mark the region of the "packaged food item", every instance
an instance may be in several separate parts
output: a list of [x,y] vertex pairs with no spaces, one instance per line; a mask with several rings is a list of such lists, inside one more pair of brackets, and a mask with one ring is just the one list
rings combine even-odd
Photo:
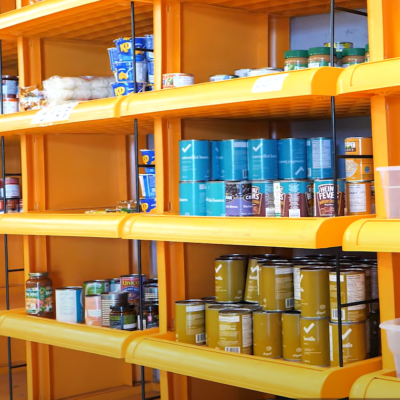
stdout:
[[232,140],[223,140],[220,144],[221,153],[220,172],[220,179],[228,181],[239,181],[248,179],[248,140],[242,140],[234,139]]
[[342,65],[343,68],[347,68],[347,67],[365,62],[365,48],[345,48],[347,49],[343,49],[342,54],[343,54]]
[[322,67],[327,66],[331,66],[330,59],[330,48],[326,47],[314,47],[309,49],[308,67],[311,68]]
[[235,71],[235,75],[239,77],[240,78],[248,77],[250,72],[253,69],[248,69],[249,68],[245,69],[240,69]]
[[[124,275],[120,277],[121,290],[128,292],[128,300],[130,305],[135,305],[137,308],[139,305],[139,301],[140,297],[139,288],[140,283],[139,274],[132,274],[130,275]],[[146,275],[142,274],[141,278],[142,292],[142,298],[144,298],[144,287],[143,285],[146,280]]]
[[300,322],[301,312],[297,311],[287,311],[282,313],[282,336],[283,358],[289,361],[301,361],[302,356],[301,341]]
[[86,325],[93,326],[102,326],[101,303],[101,294],[94,294],[90,295],[85,295],[85,321]]
[[210,151],[211,163],[210,180],[213,181],[217,181],[220,179],[221,161],[221,141],[217,140],[213,140],[211,141],[210,142]]
[[329,318],[305,318],[301,317],[300,320],[301,340],[302,354],[302,362],[306,364],[318,366],[329,366],[330,364],[329,328]]
[[[314,180],[314,216],[319,217],[331,217],[335,216],[334,203],[334,181],[329,179],[327,180]],[[338,179],[337,182],[338,212],[338,216],[344,216],[345,208],[345,179]]]
[[275,312],[259,310],[253,312],[253,354],[256,356],[276,359],[282,357],[282,317],[280,312]]
[[268,181],[252,181],[252,194],[253,214],[254,216],[263,217],[275,217],[274,184],[273,179]]
[[370,55],[369,48],[369,44],[366,44],[365,49],[365,62],[370,62]]
[[180,180],[181,182],[190,181],[207,181],[210,177],[210,144],[208,140],[181,140],[179,143],[179,150]]
[[308,68],[308,50],[288,50],[290,51],[285,51],[285,55],[284,70],[287,71],[306,69]]
[[345,139],[345,154],[350,156],[353,155],[373,155],[372,142],[372,138],[368,137],[349,137]]
[[230,80],[238,78],[238,76],[234,75],[227,75],[222,74],[218,75],[214,75],[210,77],[210,82],[214,82]]
[[26,308],[27,315],[37,316],[47,318],[53,318],[53,286],[52,281],[49,277],[48,272],[37,272],[33,273],[29,273],[29,278],[26,284],[26,292],[25,296]]
[[[132,37],[126,37],[120,38],[114,40],[118,53],[118,55],[121,61],[132,61],[133,54],[132,41]],[[138,55],[138,54],[142,55],[144,52],[140,49],[145,49],[146,45],[146,37],[135,37],[135,54]]]
[[307,178],[312,179],[325,179],[333,177],[333,144],[331,138],[319,137],[321,138],[315,138],[307,139],[306,145],[307,147]]
[[287,138],[278,140],[278,175],[279,179],[305,179],[307,176],[307,164],[306,139],[301,139]]
[[18,98],[19,90],[19,78],[16,76],[7,75],[3,75],[2,78],[2,90],[3,100],[10,99],[16,99]]
[[[17,177],[6,177],[5,180],[5,185],[6,189],[5,194],[6,192],[6,198],[19,198],[20,196],[20,191],[19,178]],[[2,199],[4,195],[3,188],[3,179],[0,179],[0,196]]]
[[248,141],[248,176],[249,180],[272,180],[278,178],[278,141],[274,139],[253,139]]
[[111,307],[116,307],[127,306],[129,305],[128,300],[128,292],[120,291],[122,292],[117,292],[101,293],[101,310],[102,326],[106,327],[110,327],[110,317]]
[[128,305],[122,306],[111,306],[111,311],[109,315],[110,323],[110,328],[129,331],[133,331],[137,329],[137,323],[135,311],[134,306]]
[[277,68],[267,67],[263,67],[265,68],[254,69],[250,70],[248,74],[249,77],[252,77],[266,75],[271,74],[278,73],[283,71],[283,69]]
[[56,298],[56,317],[57,321],[61,322],[70,323],[79,323],[83,322],[82,292],[82,287],[67,287],[63,288],[59,288],[55,290]]
[[174,88],[187,86],[195,84],[194,83],[194,77],[192,74],[180,73],[166,73],[168,74],[163,74],[162,78],[163,85],[163,89],[168,88]]
[[[349,48],[353,48],[353,43],[351,42],[334,42],[334,48],[336,49],[337,53],[339,53],[343,52],[344,49]],[[325,47],[330,47],[330,42],[323,43]]]
[[[158,304],[152,303],[147,303],[143,304],[143,330],[152,328],[159,327],[159,309]],[[140,316],[138,312],[138,319],[139,327],[141,328],[140,320]]]
[[179,182],[179,193],[180,215],[195,216],[206,216],[206,182]]
[[42,85],[34,85],[27,87],[21,87],[19,94],[19,110],[22,111],[40,110],[47,105],[47,101],[46,96],[43,90]]
[[139,174],[139,181],[140,185],[141,193],[144,198],[155,198],[156,194],[156,178],[155,174]]
[[185,300],[175,302],[175,322],[176,334],[175,332],[176,341],[196,345],[202,345],[206,343],[205,332],[205,303],[200,300]]
[[362,215],[375,214],[375,188],[374,181],[352,181],[346,183],[346,190],[347,198],[346,202],[347,206],[347,215]]

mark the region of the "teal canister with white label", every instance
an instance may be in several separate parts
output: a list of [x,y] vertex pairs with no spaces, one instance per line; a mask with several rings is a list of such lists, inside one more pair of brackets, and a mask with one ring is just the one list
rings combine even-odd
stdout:
[[206,183],[206,216],[212,216],[217,217],[226,216],[226,186],[224,181],[211,181]]
[[327,179],[333,177],[333,154],[332,139],[330,138],[318,137],[320,138],[313,138],[307,139],[306,145],[307,149],[307,177],[310,179]]
[[220,180],[233,181],[239,181],[248,179],[248,140],[225,140],[221,141],[220,148],[221,152],[220,175]]
[[210,144],[208,140],[183,140],[179,142],[180,166],[180,181],[192,181],[196,182],[201,181],[206,181],[210,179]]
[[206,216],[206,182],[181,182],[179,185],[179,193],[180,215],[193,216]]
[[275,139],[253,139],[248,141],[248,158],[249,170],[248,174],[249,180],[273,180],[278,179],[278,152],[277,145],[278,141]]
[[211,142],[210,140],[210,152],[211,162],[210,169],[211,167],[210,174],[210,179],[211,181],[215,181],[220,180],[220,172],[221,166],[220,168],[221,158],[221,141],[216,141],[212,140]]
[[279,179],[305,179],[307,175],[306,166],[306,139],[301,139],[288,138],[286,139],[282,139],[278,141],[278,171]]

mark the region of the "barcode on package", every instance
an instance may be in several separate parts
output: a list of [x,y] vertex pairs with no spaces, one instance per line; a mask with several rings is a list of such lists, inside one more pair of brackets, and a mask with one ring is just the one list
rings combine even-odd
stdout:
[[205,333],[200,333],[202,334],[196,334],[196,343],[204,343],[205,341]]
[[240,347],[225,347],[225,351],[229,352],[240,353]]
[[[338,309],[333,309],[331,310],[332,312],[332,320],[338,320]],[[341,310],[342,318],[343,321],[345,318],[345,310]]]
[[290,298],[286,299],[286,308],[290,308],[294,307],[294,298]]

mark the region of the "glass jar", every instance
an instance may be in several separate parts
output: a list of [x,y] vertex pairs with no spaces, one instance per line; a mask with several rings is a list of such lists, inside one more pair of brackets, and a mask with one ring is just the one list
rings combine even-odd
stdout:
[[134,306],[112,306],[110,314],[110,328],[122,330],[133,331],[137,329],[136,316],[134,309]]
[[352,65],[360,64],[365,62],[365,49],[363,48],[351,48],[349,49],[344,49],[342,53],[343,55],[342,64],[343,62],[343,68],[346,68]]
[[[331,66],[330,61],[330,48],[328,47],[314,47],[309,49],[308,66],[310,68],[322,67],[327,66]],[[336,50],[334,50],[334,65],[336,65]]]
[[336,54],[336,65],[334,66],[342,68],[342,60],[343,56],[341,51],[338,51]]
[[306,69],[308,68],[308,51],[306,50],[290,50],[285,52],[285,56],[284,69],[286,71]]
[[365,62],[370,62],[369,44],[366,44],[365,49]]
[[26,292],[25,296],[26,302],[26,310],[27,314],[46,318],[53,318],[53,287],[52,280],[48,276],[48,272],[38,272],[36,273],[29,273],[29,278],[26,284]]
[[[149,303],[145,303],[143,306],[143,330],[152,328],[159,327],[159,309],[158,304]],[[138,320],[140,325],[140,315],[138,315]]]

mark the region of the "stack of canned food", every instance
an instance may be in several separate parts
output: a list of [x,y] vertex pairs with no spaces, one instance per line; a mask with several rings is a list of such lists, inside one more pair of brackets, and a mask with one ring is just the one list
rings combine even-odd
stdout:
[[[180,214],[192,216],[221,216],[300,217],[334,217],[333,145],[332,139],[321,137],[309,139],[297,139],[291,138],[278,140],[272,139],[230,140],[217,141],[197,140],[184,140],[180,142]],[[348,203],[347,215],[369,214],[374,212],[374,191],[365,192],[364,200],[369,207],[364,208],[353,205],[360,202],[361,188],[357,186],[349,192],[347,199]],[[354,178],[362,175],[362,180],[366,180],[366,173],[360,175],[360,167],[365,171],[371,167],[371,177],[374,169],[370,164],[371,160],[355,159],[347,159],[348,163]],[[338,215],[343,216],[346,212],[346,188],[344,179],[338,179]],[[370,143],[371,139],[349,138],[345,143]]]
[[[141,322],[139,316],[139,285],[140,279],[138,274],[124,275],[119,278],[101,280],[85,281],[82,286],[74,286],[55,289],[56,317],[57,321],[68,323],[85,323],[90,326],[109,327],[114,329],[134,331],[143,323],[143,329],[158,327],[159,316],[158,311],[158,283],[157,279],[146,280],[146,276],[142,274],[143,321]],[[53,318],[53,284],[47,272],[29,274],[29,279],[26,284],[26,310],[28,315],[49,318]]]
[[22,202],[20,186],[18,177],[6,177],[5,180],[6,206],[4,209],[3,189],[3,179],[0,179],[0,213],[4,213],[5,208],[7,213],[14,213],[23,212],[23,206]]
[[[116,81],[112,86],[114,96],[124,96],[134,92],[133,69],[133,53],[132,38],[120,38],[115,40],[116,47],[110,48],[108,50],[111,68],[114,74]],[[154,80],[154,53],[146,50],[153,50],[153,35],[145,35],[145,37],[139,37],[135,38],[135,48],[137,92],[149,91],[153,90]]]
[[[273,254],[249,256],[238,254],[222,256],[215,261],[215,297],[209,297],[197,300],[176,301],[176,341],[198,345],[205,345],[216,349],[270,358],[283,358],[289,361],[295,361],[318,366],[338,365],[339,355],[336,292],[336,273],[334,269],[335,262],[333,257],[322,255],[285,259]],[[380,355],[379,314],[377,303],[371,303],[375,306],[363,304],[342,309],[343,331],[343,363],[349,363]],[[359,259],[355,257],[345,257],[339,261],[342,267],[340,274],[342,304],[378,298],[376,259]]]

